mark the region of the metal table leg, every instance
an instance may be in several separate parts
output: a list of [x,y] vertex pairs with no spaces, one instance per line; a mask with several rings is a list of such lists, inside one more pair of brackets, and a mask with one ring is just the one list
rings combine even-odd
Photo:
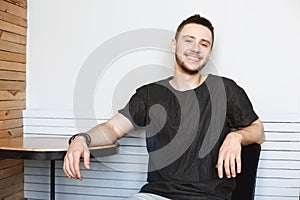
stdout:
[[55,200],[55,160],[51,160],[50,179],[50,198],[51,200]]

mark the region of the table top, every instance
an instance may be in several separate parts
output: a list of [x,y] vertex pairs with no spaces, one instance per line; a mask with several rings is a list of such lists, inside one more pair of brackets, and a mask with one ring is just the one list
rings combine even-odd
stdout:
[[[16,138],[0,138],[0,158],[7,158],[28,159],[51,160],[59,160],[63,158],[68,148],[68,141],[69,137],[18,137]],[[112,155],[118,153],[118,144],[112,144],[114,145],[98,146],[90,147],[91,157],[98,157]]]

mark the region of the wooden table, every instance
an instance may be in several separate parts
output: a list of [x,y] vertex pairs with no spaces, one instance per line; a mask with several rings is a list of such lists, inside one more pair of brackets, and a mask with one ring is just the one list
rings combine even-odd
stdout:
[[[0,138],[0,159],[20,159],[43,160],[50,160],[50,199],[53,200],[55,199],[55,160],[61,160],[63,159],[68,147],[68,138],[64,137],[20,137],[16,138]],[[106,156],[113,155],[118,153],[118,144],[103,146],[90,147],[90,151],[91,157],[101,157]]]

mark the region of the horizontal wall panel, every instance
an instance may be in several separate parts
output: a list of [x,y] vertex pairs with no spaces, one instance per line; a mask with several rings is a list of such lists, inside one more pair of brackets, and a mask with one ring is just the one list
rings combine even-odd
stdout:
[[279,141],[273,142],[266,141],[262,144],[262,148],[265,150],[285,150],[300,151],[300,141],[298,142],[287,142],[281,141],[283,142]]
[[7,41],[15,43],[20,44],[26,45],[27,41],[26,36],[21,35],[5,31],[0,31],[0,39],[4,41]]
[[0,60],[0,69],[7,70],[16,71],[25,72],[26,70],[26,64],[22,63],[15,62],[5,61]]
[[16,110],[25,109],[26,105],[25,101],[23,100],[19,100],[21,101],[0,101],[0,110]]
[[2,0],[0,0],[0,10],[7,12],[20,17],[26,19],[27,19],[27,9],[21,7],[13,4],[9,2]]
[[[295,152],[287,150],[288,151],[268,150],[264,150],[264,148],[261,152],[260,157],[260,159],[264,159],[281,160],[295,160],[300,161],[300,152]],[[285,148],[288,149],[288,148],[289,147]]]
[[10,188],[5,188],[0,190],[0,199],[5,199],[7,197],[14,195],[16,193],[23,191],[24,187],[24,186],[23,182],[21,182],[16,184],[15,184],[9,187]]
[[9,80],[20,81],[24,81],[25,83],[26,79],[26,74],[25,72],[21,72],[7,71],[0,71],[0,79],[3,80]]
[[[81,200],[119,200],[126,199],[126,197],[114,196],[94,195],[76,194],[74,194],[56,193],[56,199],[61,199],[66,200],[64,199]],[[25,192],[25,196],[29,196],[33,198],[30,198],[30,200],[34,200],[49,199],[49,193],[44,192],[26,191]]]
[[0,91],[0,100],[25,100],[26,98],[26,92],[24,91],[15,91],[17,90],[13,91],[10,90],[6,91]]
[[[111,188],[112,187],[116,187],[116,186],[122,189],[138,189],[147,182],[143,181],[145,182],[139,181],[135,181],[131,180],[130,182],[127,180],[121,180],[101,179],[96,178],[92,179],[92,178],[88,179],[84,179],[81,181],[76,180],[72,179],[68,179],[67,177],[57,177],[55,181],[57,182],[57,185],[68,186],[72,187],[75,186],[79,186],[83,184],[87,187],[107,187]],[[50,180],[49,176],[35,176],[27,175],[26,178],[26,182],[28,183],[45,184],[49,185],[50,181]]]
[[5,12],[1,10],[0,11],[0,20],[20,26],[25,27],[27,27],[27,20],[23,18],[17,16],[7,12]]
[[300,168],[299,161],[295,160],[287,160],[283,161],[273,160],[260,160],[259,163],[258,167],[260,168],[269,169],[287,169],[296,170],[300,170]]
[[9,52],[17,53],[22,54],[26,54],[26,46],[24,45],[14,43],[6,41],[4,41],[0,40],[0,50],[6,51]]
[[298,179],[299,181],[300,177],[299,170],[279,169],[258,169],[257,173],[257,177],[261,177],[266,178],[271,177],[275,178],[292,179]]
[[3,130],[11,128],[21,127],[23,126],[23,122],[22,118],[18,118],[20,119],[12,119],[0,121],[0,130]]
[[299,200],[299,198],[297,197],[291,197],[283,196],[285,197],[280,196],[276,196],[268,195],[270,196],[262,195],[256,195],[255,198],[255,200]]
[[23,136],[23,127],[18,127],[20,128],[13,128],[2,130],[0,130],[0,138],[12,138],[19,137]]
[[[112,193],[116,189],[122,194],[119,198],[130,196],[130,188],[134,194],[145,183],[147,176],[147,164],[148,160],[144,130],[129,134],[125,137],[119,140],[120,147],[119,154],[112,156],[91,159],[91,170],[85,170],[81,161],[81,167],[84,180],[80,181],[71,180],[66,177],[62,169],[63,161],[56,161],[56,178],[59,182],[55,185],[59,190],[56,195],[57,197],[64,196],[64,199],[73,199],[79,197],[75,190],[88,188],[92,188],[94,193],[84,195],[89,199],[96,197],[99,199],[103,198],[112,199],[116,198]],[[300,128],[295,116],[293,116],[293,122],[275,122],[273,120],[263,122],[266,128],[266,139],[263,144],[257,173],[256,192],[256,199],[264,200],[275,199],[298,199],[300,187],[300,176],[299,172],[300,168],[300,141],[299,136]],[[69,136],[78,130],[76,126],[74,117],[72,112],[56,111],[51,112],[39,110],[25,112],[25,135],[30,136],[43,136],[48,135],[65,136]],[[32,198],[44,194],[46,198],[49,193],[41,192],[49,187],[49,162],[41,161],[25,161],[25,185],[30,184],[34,189],[26,188],[26,195]],[[84,127],[84,121],[88,123],[93,122],[93,119],[85,118],[83,113],[76,119],[81,125],[80,129],[88,129],[91,127]],[[97,189],[105,192],[101,194],[97,194]],[[105,119],[99,119],[99,123],[105,121]]]
[[[22,54],[8,52],[0,50],[0,60],[7,61],[17,62],[22,63],[26,63],[26,55]],[[1,20],[0,22],[0,30],[1,28]]]
[[261,186],[266,187],[280,187],[284,188],[297,187],[299,188],[300,184],[299,180],[295,179],[288,179],[272,178],[273,177],[267,178],[260,178],[258,177],[256,181],[256,186],[261,187]]
[[0,90],[4,90],[5,91],[9,90],[14,91],[14,90],[25,91],[26,87],[26,82],[24,81],[12,81],[0,80]]
[[295,141],[296,142],[300,142],[300,132],[291,132],[293,133],[285,132],[266,132],[265,134],[266,136],[265,141],[284,141],[291,142]]
[[258,187],[260,188],[256,188],[256,193],[257,195],[261,195],[264,194],[264,195],[268,194],[274,196],[283,196],[282,199],[284,199],[284,197],[300,197],[297,195],[299,192],[299,188],[283,188],[265,187]]
[[5,0],[5,1],[20,7],[27,9],[27,0]]
[[[22,118],[22,110],[10,110],[8,111],[0,111],[0,120],[14,119],[18,118]],[[0,93],[1,95],[1,91]]]
[[263,126],[264,124],[264,129],[267,133],[269,131],[284,132],[298,132],[299,134],[300,130],[300,122],[292,122],[288,123],[264,123]]

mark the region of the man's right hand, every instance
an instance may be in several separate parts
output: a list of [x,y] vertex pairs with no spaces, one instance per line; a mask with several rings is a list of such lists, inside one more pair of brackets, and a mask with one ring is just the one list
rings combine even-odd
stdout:
[[84,137],[80,136],[77,136],[72,142],[69,146],[68,150],[64,158],[64,160],[63,169],[68,178],[71,178],[78,179],[82,180],[82,175],[80,171],[80,158],[84,158],[84,165],[86,169],[90,169],[90,152],[87,145]]

